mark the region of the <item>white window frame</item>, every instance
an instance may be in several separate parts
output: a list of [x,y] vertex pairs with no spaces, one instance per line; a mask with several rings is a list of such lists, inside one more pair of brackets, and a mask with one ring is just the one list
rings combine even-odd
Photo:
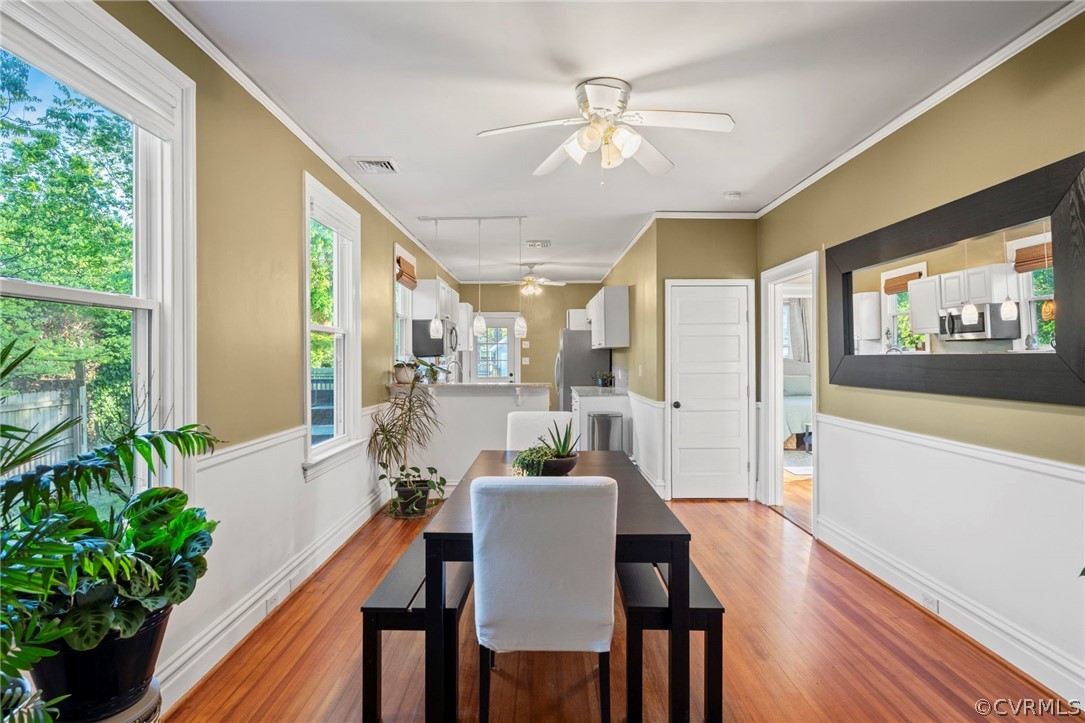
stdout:
[[[1037,350],[1027,350],[1025,346],[1025,337],[1038,331],[1034,325],[1035,315],[1030,307],[1033,302],[1053,297],[1038,297],[1033,295],[1032,272],[1022,273],[1014,272],[1018,286],[1019,316],[1021,331],[1020,338],[1013,340],[1013,350],[1023,352],[1029,351],[1035,353],[1051,353],[1055,351],[1049,344]],[[1051,232],[1043,232],[1034,235],[1011,241],[1005,242],[1005,253],[1006,261],[1012,265],[1015,261],[1016,253],[1019,249],[1051,242]]]
[[[886,332],[895,328],[895,317],[900,315],[896,309],[896,295],[890,296],[884,292],[885,283],[887,279],[906,274],[920,272],[923,278],[927,278],[927,262],[923,261],[881,272],[878,291],[881,295],[881,322],[882,330],[880,342],[883,352],[889,349],[890,340],[886,338]],[[905,354],[930,354],[932,342],[930,333],[920,335],[926,337],[925,350],[901,350]],[[907,315],[911,317],[911,310]]]
[[[134,319],[133,372],[136,390],[146,390],[152,413],[150,424],[157,428],[196,423],[195,202],[195,83],[95,3],[71,2],[39,3],[22,0],[7,0],[0,6],[1,46],[58,81],[135,124],[134,141],[135,234],[133,268],[136,285],[131,296],[4,279],[4,296],[132,310]],[[161,469],[156,482],[195,492],[196,459],[181,457],[171,450],[169,465]]]
[[[484,312],[487,328],[494,328],[503,327],[508,329],[509,343],[508,362],[509,368],[513,373],[512,383],[520,383],[521,375],[520,351],[521,347],[520,340],[516,338],[514,331],[515,322],[519,314],[515,312]],[[477,375],[477,371],[482,345],[476,338],[475,349],[472,353],[472,366],[471,373],[474,378],[473,381],[480,383],[509,383],[508,377],[481,377]]]
[[[309,174],[304,173],[304,223],[302,236],[305,274],[303,331],[303,364],[304,376],[303,397],[306,433],[306,454],[304,467],[307,472],[360,443],[361,411],[360,262],[361,224],[360,214]],[[336,354],[336,419],[341,432],[333,438],[314,446],[312,442],[310,348],[310,333],[314,331],[335,334],[341,339],[341,354]],[[336,318],[333,325],[311,324],[309,277],[310,261],[310,229],[313,219],[336,232],[335,264],[333,285],[335,296]]]
[[[403,331],[401,336],[406,346],[406,354],[400,354],[400,350],[395,348],[394,341],[395,337],[393,333],[393,363],[399,361],[409,361],[414,358],[412,353],[413,345],[413,290],[395,281],[393,285],[393,293],[405,294],[406,308],[401,312],[396,306],[394,297],[393,300],[393,322],[397,327],[402,325]],[[393,279],[398,270],[395,259],[401,257],[409,261],[417,268],[416,258],[395,243],[393,257]]]

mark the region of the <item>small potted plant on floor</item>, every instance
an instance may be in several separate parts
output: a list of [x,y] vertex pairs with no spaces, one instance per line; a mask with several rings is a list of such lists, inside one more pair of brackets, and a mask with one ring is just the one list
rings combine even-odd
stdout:
[[[0,519],[2,523],[3,600],[0,645],[4,720],[49,720],[51,709],[63,720],[96,720],[115,714],[136,702],[150,685],[171,607],[187,599],[207,569],[206,554],[216,525],[202,509],[187,507],[187,496],[179,489],[155,486],[132,494],[139,468],[149,477],[167,460],[170,447],[184,456],[212,452],[217,439],[200,425],[148,432],[132,427],[107,445],[56,464],[34,464],[60,444],[79,419],[66,420],[41,432],[0,423]],[[6,384],[30,351],[12,358],[13,343],[0,350],[0,384]],[[30,695],[19,671],[29,670],[38,692]]]
[[519,453],[512,464],[514,476],[565,476],[576,466],[578,455],[575,449],[580,437],[572,440],[572,422],[569,421],[563,433],[555,421],[553,430],[549,430],[549,440],[539,437],[541,443]]
[[434,492],[443,499],[446,479],[438,475],[436,468],[427,467],[424,474],[420,468],[408,465],[408,454],[412,451],[426,446],[441,425],[434,398],[420,383],[416,377],[404,388],[393,393],[387,403],[373,416],[373,429],[368,444],[368,453],[382,470],[378,479],[389,484],[394,494],[388,508],[390,515],[402,517],[423,517],[431,505],[429,493]]
[[599,370],[595,372],[593,376],[598,387],[612,387],[614,383],[614,376],[611,372]]

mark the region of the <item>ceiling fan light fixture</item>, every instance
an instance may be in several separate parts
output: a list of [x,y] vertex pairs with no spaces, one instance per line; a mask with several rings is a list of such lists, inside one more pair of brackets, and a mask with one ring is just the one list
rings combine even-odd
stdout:
[[576,141],[579,146],[586,154],[598,150],[602,143],[602,132],[593,124],[585,126],[578,131],[576,137]]
[[573,161],[580,165],[588,152],[582,148],[578,141],[579,132],[567,140],[562,147]]
[[625,159],[620,151],[612,141],[601,146],[601,164],[603,169],[612,169],[621,165]]
[[613,132],[611,138],[611,142],[618,150],[623,158],[631,158],[639,149],[643,138],[631,127],[623,124],[616,127]]

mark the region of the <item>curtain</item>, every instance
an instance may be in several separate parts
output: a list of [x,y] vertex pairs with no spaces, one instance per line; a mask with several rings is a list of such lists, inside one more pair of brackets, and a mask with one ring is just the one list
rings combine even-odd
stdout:
[[811,362],[809,340],[812,322],[812,299],[800,298],[788,298],[784,302],[789,308],[791,351],[791,360],[802,362]]

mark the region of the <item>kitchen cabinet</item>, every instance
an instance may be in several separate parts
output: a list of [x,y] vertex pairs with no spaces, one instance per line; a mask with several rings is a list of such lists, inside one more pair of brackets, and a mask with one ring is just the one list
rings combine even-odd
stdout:
[[853,294],[853,336],[859,340],[872,340],[877,341],[882,338],[881,329],[881,292],[862,292]]
[[588,322],[587,309],[568,309],[566,313],[566,323],[565,328],[570,330],[585,331],[590,331],[590,326]]
[[455,322],[456,308],[458,301],[458,292],[454,291],[442,278],[419,280],[413,294],[413,313],[415,319],[432,319],[436,315],[442,319]]
[[629,346],[629,286],[610,286],[602,288],[589,302],[586,310],[591,332],[592,348],[620,348]]
[[585,386],[573,386],[571,398],[571,411],[573,415],[573,437],[579,439],[577,447],[578,451],[587,451],[591,449],[589,435],[589,415],[596,413],[616,413],[622,415],[622,450],[627,454],[631,453],[633,436],[631,406],[627,392],[612,387],[604,388]]
[[1012,300],[1018,300],[1016,280],[1011,264],[999,263],[972,268],[965,271],[956,271],[939,275],[941,286],[941,308],[957,308],[969,302],[975,304],[1000,303],[1009,296]]
[[456,322],[459,340],[458,350],[470,352],[475,350],[475,337],[472,328],[474,316],[474,310],[470,303],[457,303],[458,312]]
[[938,277],[928,277],[910,281],[908,285],[911,331],[915,333],[939,333],[940,317],[939,310],[943,308],[941,298],[941,284]]

